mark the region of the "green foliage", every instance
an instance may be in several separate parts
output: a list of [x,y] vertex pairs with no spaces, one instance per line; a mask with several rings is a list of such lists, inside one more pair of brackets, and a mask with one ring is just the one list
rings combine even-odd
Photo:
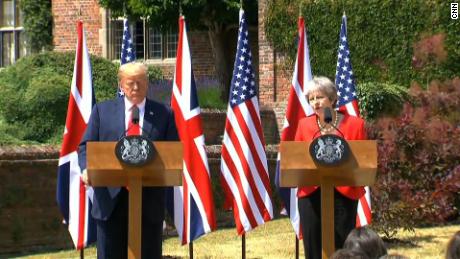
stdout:
[[460,115],[458,111],[458,105],[460,101],[460,79],[430,85],[430,90],[422,91],[416,87],[410,88],[413,102],[405,104],[402,114],[395,118],[381,118],[371,125],[368,137],[378,140],[378,167],[377,180],[372,189],[373,219],[374,226],[381,232],[390,237],[397,233],[399,228],[412,230],[416,226],[453,221],[459,217],[460,199],[460,130]]
[[221,100],[220,96],[221,92],[216,86],[215,88],[201,89],[198,90],[198,97],[199,103],[201,108],[208,108],[225,109],[226,107],[226,103]]
[[149,65],[148,68],[148,76],[149,82],[154,82],[155,80],[159,80],[163,79],[163,74],[160,68],[156,66],[152,65]]
[[406,89],[400,85],[375,82],[369,82],[357,85],[357,92],[360,108],[361,115],[367,120],[373,120],[385,116],[394,116],[398,115],[402,108],[404,102],[409,101],[409,96]]
[[[434,79],[451,78],[460,71],[460,21],[450,19],[450,3],[442,0],[423,1],[419,0],[398,1],[394,0],[368,0],[365,5],[360,0],[342,1],[326,0],[322,1],[302,0],[274,0],[269,2],[267,10],[265,29],[268,39],[277,50],[287,53],[292,62],[296,52],[297,21],[300,3],[303,2],[301,14],[305,17],[308,37],[313,74],[325,75],[331,78],[335,77],[335,66],[337,58],[338,37],[343,11],[347,12],[348,41],[350,48],[354,74],[358,82],[365,81],[395,83],[401,85],[409,85],[412,80],[423,82],[429,82]],[[440,40],[434,41],[429,38],[438,35]],[[424,54],[418,54],[417,49],[421,49]]]
[[[149,17],[148,22],[163,29],[177,28],[177,20],[179,16],[179,2],[181,2],[182,13],[186,16],[188,25],[194,28],[206,28],[216,30],[219,26],[232,24],[238,25],[238,14],[240,6],[240,0],[213,1],[201,0],[185,0],[181,1],[171,0],[132,0],[128,1],[120,0],[99,0],[99,4],[103,7],[111,10],[113,17],[122,16],[126,15],[134,18],[145,17]],[[250,24],[257,25],[257,1],[249,0],[244,0],[244,9],[252,14],[248,18]]]
[[20,8],[23,13],[24,21],[24,27],[27,37],[27,41],[29,45],[32,52],[37,53],[43,50],[51,50],[53,46],[52,45],[52,21],[53,21],[51,9],[51,1],[47,0],[21,0],[20,4]]
[[[40,54],[28,56],[21,59],[13,65],[6,68],[0,72],[0,104],[0,112],[3,119],[0,125],[0,129],[6,136],[1,138],[2,144],[13,142],[17,139],[21,141],[54,142],[60,141],[65,121],[73,71],[74,53],[62,53],[46,52]],[[92,55],[93,85],[97,101],[106,100],[115,97],[117,82],[117,66],[109,61]]]

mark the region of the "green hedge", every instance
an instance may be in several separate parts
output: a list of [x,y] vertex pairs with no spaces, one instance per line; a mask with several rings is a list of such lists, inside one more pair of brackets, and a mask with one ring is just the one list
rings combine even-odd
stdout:
[[[343,12],[347,13],[348,41],[350,48],[353,68],[358,83],[373,81],[394,83],[405,86],[409,86],[411,81],[415,80],[425,84],[433,79],[451,78],[460,73],[460,20],[451,20],[450,15],[450,2],[441,0],[409,0],[405,1],[389,0],[369,0],[364,3],[360,0],[341,1],[327,0],[322,1],[302,0],[273,0],[268,3],[265,28],[268,39],[277,50],[287,53],[292,62],[296,53],[297,18],[299,14],[300,2],[302,2],[302,13],[306,21],[313,74],[335,77],[339,31]],[[425,41],[415,49],[423,53],[414,53],[414,44],[425,38],[437,34],[443,35],[444,43]],[[441,53],[445,51],[446,57]]]
[[361,115],[368,121],[378,119],[376,118],[387,116],[397,116],[400,112],[403,106],[403,104],[411,99],[407,91],[407,89],[399,85],[393,84],[374,82],[368,82],[357,85],[357,97],[359,101],[360,111]]
[[[66,115],[75,55],[74,53],[64,53],[47,52],[29,56],[21,59],[15,64],[6,68],[0,72],[0,114],[1,118],[0,129],[5,136],[0,139],[0,144],[11,143],[17,143],[21,141],[49,142],[53,143],[61,140]],[[93,83],[97,101],[106,100],[115,96],[117,83],[117,65],[103,58],[91,56]]]

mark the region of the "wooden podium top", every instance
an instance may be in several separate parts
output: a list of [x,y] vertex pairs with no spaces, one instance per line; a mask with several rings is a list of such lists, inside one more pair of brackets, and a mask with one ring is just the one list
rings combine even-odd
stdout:
[[348,141],[351,153],[349,159],[342,165],[330,167],[318,165],[313,160],[309,152],[309,148],[311,141],[284,141],[280,143],[280,149],[281,157],[280,166],[281,170],[280,185],[284,187],[311,186],[319,186],[326,182],[331,183],[335,186],[365,186],[374,184],[377,168],[377,146],[375,141],[371,140],[357,140],[353,141]]
[[87,142],[87,165],[88,175],[92,186],[106,186],[110,187],[125,186],[129,186],[129,177],[136,176],[142,177],[142,186],[178,186],[182,184],[183,151],[181,142],[161,141],[157,141],[153,143],[157,151],[157,154],[152,161],[140,167],[130,166],[123,164],[116,158],[115,151],[116,142]]

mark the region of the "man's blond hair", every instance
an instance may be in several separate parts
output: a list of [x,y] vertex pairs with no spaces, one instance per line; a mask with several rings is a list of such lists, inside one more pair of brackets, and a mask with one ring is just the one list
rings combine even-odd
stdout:
[[147,81],[148,75],[148,69],[146,65],[142,63],[134,62],[130,62],[132,63],[127,63],[120,66],[118,73],[118,78],[120,81],[126,77],[131,76],[143,76]]

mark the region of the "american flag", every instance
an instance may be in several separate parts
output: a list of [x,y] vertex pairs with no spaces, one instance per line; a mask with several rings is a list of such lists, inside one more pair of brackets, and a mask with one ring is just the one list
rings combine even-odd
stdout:
[[[121,65],[128,63],[133,62],[136,60],[135,49],[133,46],[133,41],[130,32],[129,27],[129,23],[127,18],[124,18],[123,23],[123,34],[121,52],[120,61]],[[124,94],[121,90],[120,88],[118,91],[118,96],[123,96]]]
[[85,130],[95,101],[92,82],[91,66],[82,23],[80,20],[77,24],[78,37],[75,62],[67,113],[67,115],[62,144],[60,153],[56,197],[59,208],[64,218],[64,223],[68,225],[69,231],[74,244],[75,248],[80,250],[96,240],[96,228],[94,220],[90,213],[92,204],[91,203],[93,192],[92,188],[86,189],[81,179],[81,170],[78,163],[77,149],[82,136]]
[[205,148],[204,138],[195,82],[191,65],[191,57],[188,42],[185,24],[185,19],[182,15],[179,19],[179,39],[177,51],[176,64],[171,105],[175,115],[175,120],[179,136],[184,148],[183,186],[179,187],[174,187],[174,207],[169,209],[172,216],[174,214],[174,222],[180,238],[183,245],[189,243],[216,228],[216,221],[209,168]]
[[273,215],[271,196],[271,190],[266,157],[264,139],[262,130],[257,97],[256,80],[252,65],[252,54],[250,49],[247,24],[244,12],[241,8],[240,12],[237,48],[230,90],[229,102],[222,148],[221,161],[221,171],[223,179],[222,183],[227,195],[231,196],[233,203],[233,209],[237,230],[240,235],[272,219]]
[[[338,56],[335,83],[337,87],[338,101],[337,105],[339,110],[353,116],[360,116],[359,110],[354,78],[351,61],[349,47],[347,39],[347,23],[346,16],[343,14],[339,41]],[[365,187],[366,191],[366,195],[360,198],[358,206],[357,220],[356,225],[359,226],[370,224],[372,215],[371,212],[371,204],[369,187]]]
[[[307,101],[304,94],[304,88],[308,81],[312,80],[309,52],[307,37],[305,26],[305,22],[303,17],[299,17],[298,24],[298,48],[296,61],[290,90],[288,100],[287,108],[281,135],[281,141],[292,141],[294,140],[298,124],[301,119],[314,113]],[[291,223],[298,238],[301,239],[302,235],[300,229],[300,218],[298,209],[297,188],[279,188],[280,172],[280,153],[278,153],[276,176],[276,184],[288,215],[290,217]]]

